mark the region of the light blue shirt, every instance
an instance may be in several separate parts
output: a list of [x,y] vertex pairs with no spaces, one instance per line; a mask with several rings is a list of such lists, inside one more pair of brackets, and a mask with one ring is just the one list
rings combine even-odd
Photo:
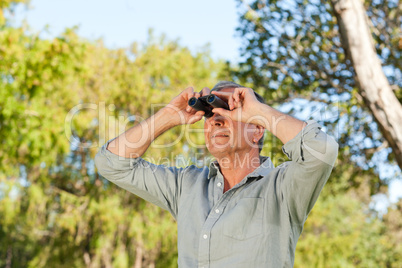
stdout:
[[200,168],[193,166],[182,168],[155,165],[140,158],[125,158],[114,154],[106,149],[111,140],[102,147],[95,157],[95,164],[100,174],[117,185],[150,202],[170,212],[177,221],[178,227],[178,267],[205,267],[218,268],[229,267],[233,268],[258,267],[293,267],[296,244],[301,233],[305,222],[331,172],[338,153],[338,145],[334,139],[321,131],[321,126],[313,121],[309,121],[307,126],[293,139],[283,146],[283,151],[291,160],[277,167],[273,166],[270,158],[261,156],[262,164],[231,189],[223,193],[224,181],[217,162],[211,163],[209,167]]

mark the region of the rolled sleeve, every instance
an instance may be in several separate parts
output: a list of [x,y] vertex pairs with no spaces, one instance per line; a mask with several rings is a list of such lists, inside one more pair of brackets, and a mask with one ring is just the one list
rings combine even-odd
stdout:
[[337,157],[338,151],[338,144],[332,137],[321,131],[321,126],[313,120],[306,122],[308,123],[298,135],[283,146],[283,152],[292,160],[284,169],[281,187],[284,197],[287,203],[291,218],[296,223],[303,224],[314,205],[321,191],[328,179]]
[[141,158],[127,158],[116,155],[106,149],[108,145],[113,139],[102,146],[95,157],[95,164],[100,175],[120,187],[168,211],[176,218],[177,213],[178,201],[181,191],[181,183],[183,175],[183,168],[171,167],[167,167],[163,165],[156,165],[148,162]]

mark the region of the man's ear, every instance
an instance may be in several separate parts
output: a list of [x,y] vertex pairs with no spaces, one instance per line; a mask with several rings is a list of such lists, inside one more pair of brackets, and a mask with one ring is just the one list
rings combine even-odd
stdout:
[[256,130],[255,128],[254,136],[253,138],[257,140],[257,141],[261,139],[264,134],[265,130],[265,128],[259,125],[256,125]]

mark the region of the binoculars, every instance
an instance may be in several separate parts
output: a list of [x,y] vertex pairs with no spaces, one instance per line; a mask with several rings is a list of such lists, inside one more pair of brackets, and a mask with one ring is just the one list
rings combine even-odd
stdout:
[[213,94],[209,95],[200,97],[200,98],[193,97],[189,99],[188,104],[191,107],[198,111],[203,111],[205,112],[204,116],[208,118],[213,116],[212,108],[223,108],[229,110],[229,105],[224,101],[217,96]]

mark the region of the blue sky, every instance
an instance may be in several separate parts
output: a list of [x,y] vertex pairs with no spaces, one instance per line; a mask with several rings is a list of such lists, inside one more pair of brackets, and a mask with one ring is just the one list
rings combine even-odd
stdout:
[[107,1],[103,0],[31,0],[29,10],[18,8],[16,21],[20,21],[25,18],[33,29],[39,31],[49,24],[49,31],[51,36],[59,35],[66,27],[79,26],[79,34],[90,39],[97,39],[102,37],[106,45],[111,48],[122,47],[128,47],[133,41],[144,42],[147,37],[148,29],[153,28],[157,35],[164,33],[170,39],[180,38],[180,43],[194,51],[210,43],[213,57],[234,60],[238,57],[238,49],[240,45],[240,39],[234,38],[238,17],[236,11],[236,2],[232,0],[212,0],[196,1],[174,0],[164,1],[160,0],[152,1],[122,0]]
[[[41,36],[46,37],[57,36],[67,27],[79,26],[78,34],[92,40],[102,38],[109,48],[127,47],[134,42],[146,42],[149,28],[153,28],[156,35],[165,34],[172,40],[179,39],[181,45],[189,47],[193,51],[197,51],[209,43],[212,56],[216,59],[220,58],[237,61],[239,55],[240,39],[235,37],[235,29],[238,24],[238,17],[235,0],[215,0],[193,1],[177,0],[163,1],[159,0],[151,1],[123,0],[108,1],[102,0],[31,0],[28,10],[22,6],[17,9],[15,20],[16,24],[25,19],[34,31],[42,31],[48,24],[48,30]],[[391,201],[395,201],[398,196],[402,196],[402,180],[391,182],[389,189]],[[383,206],[385,201],[379,201],[380,206]]]

